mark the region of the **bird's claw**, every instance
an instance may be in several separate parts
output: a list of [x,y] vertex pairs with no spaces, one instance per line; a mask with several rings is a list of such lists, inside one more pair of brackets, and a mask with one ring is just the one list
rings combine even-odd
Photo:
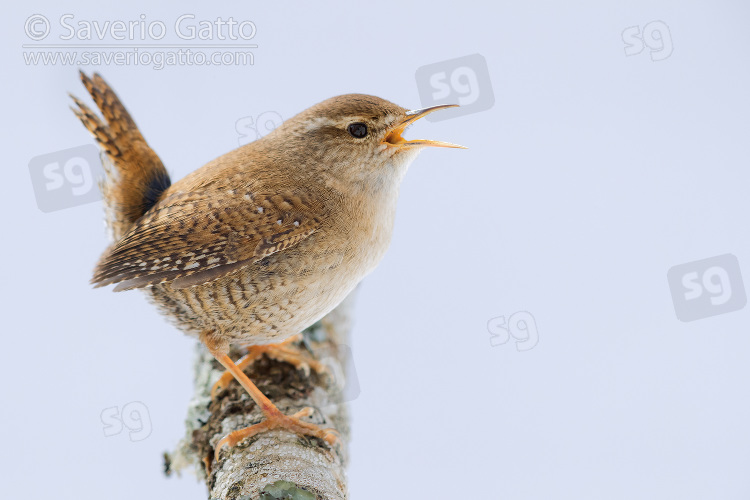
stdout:
[[281,429],[301,435],[310,436],[323,440],[333,447],[340,442],[340,433],[332,428],[321,429],[318,425],[302,421],[299,419],[314,414],[314,408],[307,407],[297,412],[293,415],[287,416],[277,411],[267,414],[266,419],[257,424],[231,432],[217,443],[214,458],[218,461],[221,451],[225,446],[232,447],[244,440],[255,435],[272,430]]

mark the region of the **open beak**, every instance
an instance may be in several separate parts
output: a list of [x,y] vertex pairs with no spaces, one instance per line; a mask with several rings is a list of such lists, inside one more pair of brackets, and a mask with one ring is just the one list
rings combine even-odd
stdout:
[[404,118],[393,126],[386,135],[381,144],[391,147],[425,146],[468,149],[466,147],[446,142],[419,139],[406,141],[401,135],[409,125],[430,113],[442,109],[454,107],[458,107],[458,105],[452,104],[438,105],[426,108],[408,111],[405,114]]

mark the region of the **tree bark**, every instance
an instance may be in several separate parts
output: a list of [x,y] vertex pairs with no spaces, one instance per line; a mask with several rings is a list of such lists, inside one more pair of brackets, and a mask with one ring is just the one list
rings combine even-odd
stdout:
[[[305,419],[324,428],[334,428],[340,435],[339,443],[333,447],[319,439],[300,436],[286,431],[272,430],[249,438],[232,448],[224,447],[220,453],[218,461],[214,459],[215,444],[230,432],[260,422],[264,417],[248,394],[234,381],[211,398],[211,388],[223,372],[223,368],[199,343],[195,368],[195,394],[189,405],[186,423],[186,435],[172,454],[165,454],[165,471],[167,475],[192,466],[206,481],[210,499],[255,500],[281,499],[310,500],[343,500],[347,498],[346,475],[349,423],[345,401],[356,396],[356,374],[347,378],[347,372],[352,373],[350,349],[346,346],[351,322],[352,294],[324,319],[304,331],[304,337],[315,359],[326,365],[328,374],[296,370],[291,364],[263,357],[244,370],[266,396],[285,414],[290,415],[306,407],[314,408],[314,413]],[[233,355],[234,360],[243,353],[238,352]]]

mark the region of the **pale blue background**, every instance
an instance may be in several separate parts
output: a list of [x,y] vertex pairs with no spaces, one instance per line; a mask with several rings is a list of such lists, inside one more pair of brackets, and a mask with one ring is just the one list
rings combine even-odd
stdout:
[[[158,71],[142,66],[96,67],[118,91],[146,137],[176,179],[237,146],[236,121],[272,110],[286,118],[314,103],[342,92],[370,92],[410,108],[421,107],[414,72],[422,66],[479,52],[487,61],[496,104],[488,111],[413,127],[408,136],[442,139],[470,146],[469,150],[424,151],[405,179],[392,249],[361,289],[352,346],[362,394],[351,404],[353,429],[349,475],[352,499],[400,498],[595,499],[750,499],[749,308],[687,323],[676,318],[666,276],[672,266],[728,253],[734,254],[750,280],[749,180],[750,86],[748,7],[740,2],[531,2],[515,4],[469,2],[298,4],[196,2],[170,7],[135,1],[113,7],[91,1],[67,3],[30,1],[8,4],[2,17],[3,114],[1,135],[6,153],[2,186],[3,327],[1,473],[4,498],[63,499],[205,498],[204,486],[191,477],[164,479],[160,456],[182,437],[186,404],[191,394],[192,341],[171,328],[139,293],[116,294],[87,285],[92,267],[106,243],[100,202],[43,214],[37,207],[27,166],[32,157],[93,142],[68,109],[67,90],[83,96],[75,66],[25,66],[22,54],[24,20],[37,12],[54,19],[69,11],[77,20],[160,19],[170,25],[180,14],[253,20],[258,27],[254,67],[176,67]],[[487,320],[519,311],[532,312],[539,330],[538,346],[519,353],[511,342],[491,348]],[[657,20],[669,25],[674,53],[654,63],[647,52],[626,58],[622,31]],[[148,407],[153,433],[133,443],[125,432],[105,438],[100,413],[135,401]]]

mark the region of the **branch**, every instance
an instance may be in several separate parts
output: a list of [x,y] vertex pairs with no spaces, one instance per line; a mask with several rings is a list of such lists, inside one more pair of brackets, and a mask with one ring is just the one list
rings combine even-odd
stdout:
[[[195,394],[189,405],[186,423],[186,435],[172,454],[165,454],[165,471],[167,475],[191,466],[206,480],[210,499],[266,500],[271,499],[322,500],[343,500],[347,498],[345,470],[347,462],[346,449],[349,437],[348,415],[344,400],[348,398],[345,386],[349,352],[345,344],[349,333],[353,293],[344,302],[322,320],[306,330],[304,334],[314,358],[327,366],[330,374],[321,376],[313,371],[307,374],[289,364],[263,357],[244,370],[252,380],[287,416],[308,406],[314,408],[314,413],[307,420],[324,428],[332,427],[340,433],[340,442],[334,449],[323,441],[280,430],[269,431],[247,439],[234,447],[222,449],[218,462],[214,459],[214,446],[229,432],[260,422],[264,418],[258,407],[244,390],[234,381],[213,400],[210,396],[211,388],[223,372],[223,368],[199,343],[195,368]],[[235,360],[242,353],[233,353]]]

